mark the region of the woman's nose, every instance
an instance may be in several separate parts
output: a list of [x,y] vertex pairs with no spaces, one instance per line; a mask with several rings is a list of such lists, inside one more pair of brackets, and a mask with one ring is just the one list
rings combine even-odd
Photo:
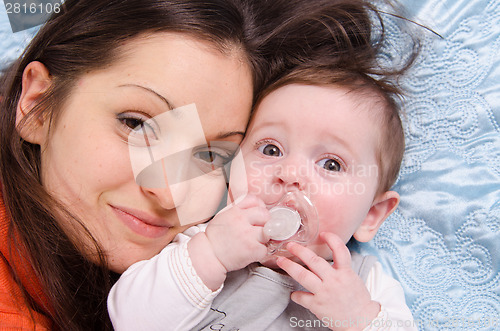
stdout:
[[145,195],[147,196],[162,208],[167,210],[176,209],[177,205],[169,188],[155,188],[141,187]]
[[189,184],[185,177],[185,169],[182,167],[172,170],[172,166],[167,172],[167,166],[165,163],[165,159],[163,159],[153,166],[148,174],[149,179],[139,184],[144,193],[165,209],[173,209],[178,207],[184,203],[187,193]]

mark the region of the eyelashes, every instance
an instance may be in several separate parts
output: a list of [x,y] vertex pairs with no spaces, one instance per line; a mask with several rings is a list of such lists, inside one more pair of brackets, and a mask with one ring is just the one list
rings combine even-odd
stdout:
[[[162,155],[166,162],[172,162],[177,167],[182,167],[192,174],[198,174],[211,173],[215,175],[219,175],[222,169],[232,161],[239,148],[239,144],[228,141],[210,141],[205,144],[189,147],[189,144],[184,150],[178,150],[171,154]],[[172,146],[168,145],[169,141],[168,136],[169,132],[165,128],[161,129],[157,122],[150,116],[144,113],[137,111],[128,111],[117,114],[116,117],[119,129],[119,134],[123,137],[123,141],[129,145],[139,149],[150,148],[160,149],[167,152]],[[150,150],[151,161],[155,159]],[[174,135],[179,133],[173,132]]]
[[129,143],[136,145],[144,145],[146,146],[160,139],[160,134],[161,134],[159,126],[148,116],[140,112],[125,112],[117,115],[117,119],[120,124],[121,128],[127,135]]
[[256,144],[256,149],[264,155],[271,157],[279,157],[283,156],[283,153],[279,146],[279,144],[271,140],[265,140]]
[[327,171],[332,172],[340,172],[344,170],[345,166],[342,161],[338,158],[334,157],[326,157],[316,162],[317,165]]
[[[347,166],[339,156],[332,154],[322,155],[319,160],[315,162],[316,165],[328,173],[336,173],[341,172],[347,169]],[[265,139],[256,143],[254,148],[264,156],[270,158],[280,158],[285,155],[283,147],[276,141],[271,139]]]

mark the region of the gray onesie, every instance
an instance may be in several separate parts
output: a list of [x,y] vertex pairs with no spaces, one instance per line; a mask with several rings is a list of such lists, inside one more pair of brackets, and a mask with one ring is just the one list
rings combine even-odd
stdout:
[[[295,280],[288,276],[257,264],[253,264],[244,269],[229,273],[225,282],[223,289],[213,302],[209,314],[192,330],[214,330],[229,331],[240,330],[244,331],[279,330],[291,330],[300,328],[302,330],[330,330],[308,310],[290,300],[290,295],[293,291],[304,290]],[[365,282],[369,272],[376,260],[374,256],[364,256],[351,251],[353,269]]]

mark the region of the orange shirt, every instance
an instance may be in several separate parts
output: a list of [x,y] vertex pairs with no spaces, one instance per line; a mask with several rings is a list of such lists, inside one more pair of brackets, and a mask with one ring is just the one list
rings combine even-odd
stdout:
[[43,293],[41,286],[31,266],[21,255],[17,254],[14,248],[10,253],[8,235],[8,229],[10,221],[7,215],[1,194],[0,195],[0,301],[0,330],[50,330],[52,323],[48,317],[30,308],[24,300],[21,289],[15,281],[11,273],[11,266],[16,265],[18,269],[20,280],[31,296],[41,307],[49,307],[46,296]]

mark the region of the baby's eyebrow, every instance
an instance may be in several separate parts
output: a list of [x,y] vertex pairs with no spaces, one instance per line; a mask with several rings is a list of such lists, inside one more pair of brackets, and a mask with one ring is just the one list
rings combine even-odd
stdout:
[[134,87],[139,88],[148,92],[154,95],[158,98],[168,106],[169,110],[172,110],[176,108],[169,100],[159,93],[152,89],[151,88],[136,84],[130,83],[132,84],[123,84],[118,86],[121,87]]
[[331,145],[333,144],[337,146],[340,146],[347,151],[349,155],[351,158],[359,160],[359,154],[353,146],[349,142],[348,140],[344,139],[338,135],[332,134],[334,133],[329,133],[324,136],[325,140],[326,140],[325,145]]

